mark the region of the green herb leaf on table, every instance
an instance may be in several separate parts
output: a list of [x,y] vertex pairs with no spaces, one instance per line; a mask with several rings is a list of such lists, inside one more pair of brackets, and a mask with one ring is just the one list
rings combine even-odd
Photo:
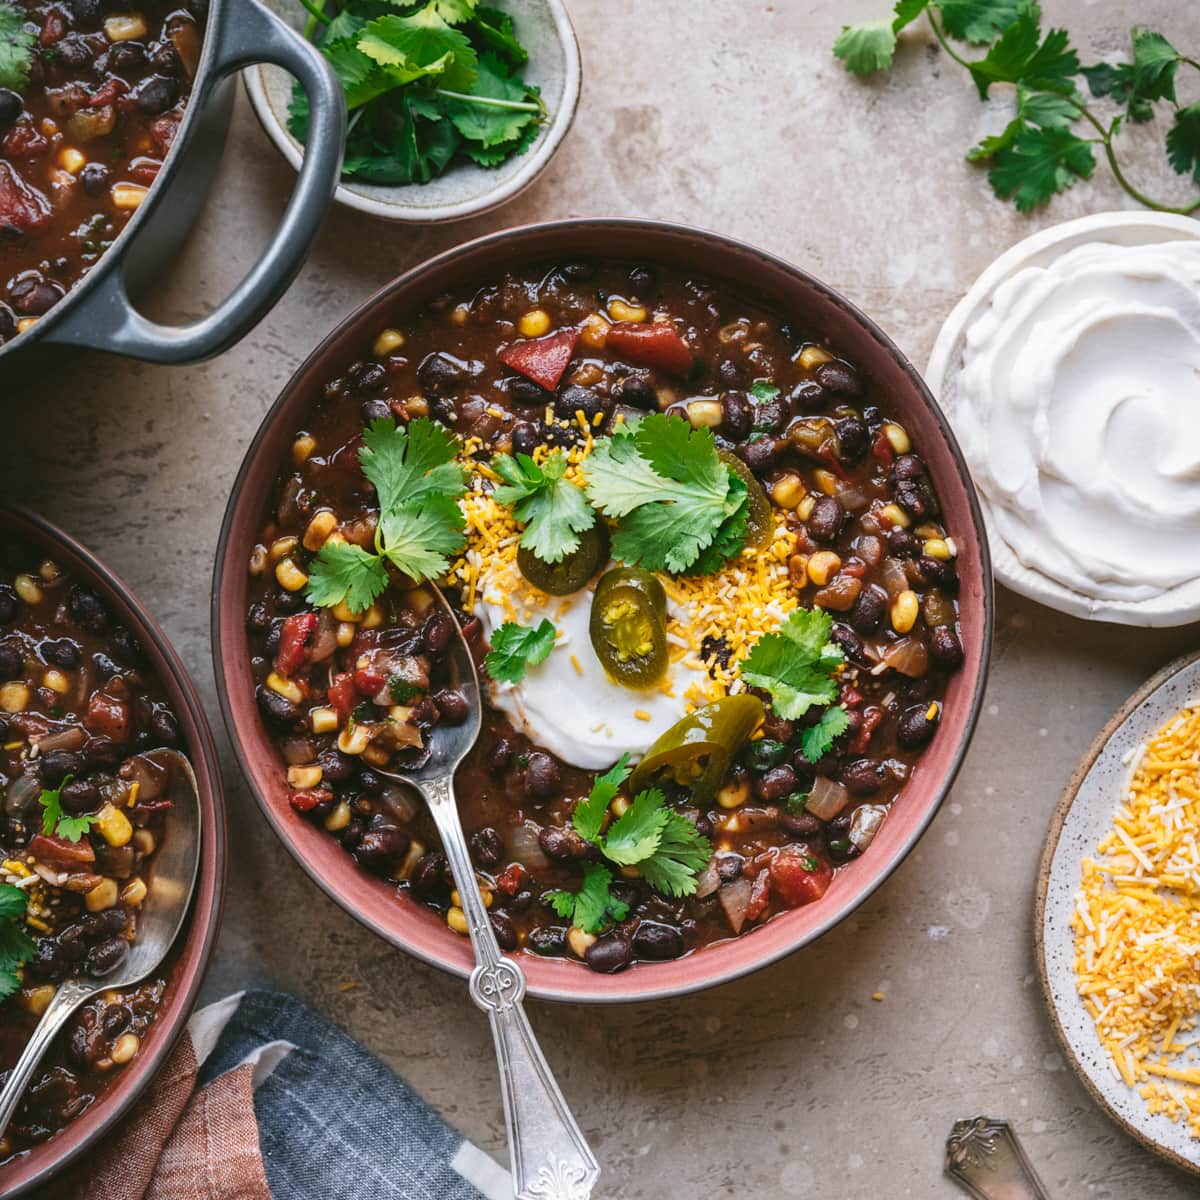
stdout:
[[543,618],[537,627],[532,628],[512,622],[504,622],[491,637],[491,649],[485,657],[485,665],[491,678],[497,682],[519,683],[524,677],[528,667],[537,665],[546,660],[554,648],[557,630],[550,620]]
[[35,29],[22,10],[8,0],[0,0],[0,87],[21,91],[27,85],[34,58],[34,51],[37,39]]
[[491,466],[506,483],[495,490],[494,497],[498,503],[512,508],[515,518],[525,526],[519,543],[548,564],[558,563],[578,548],[581,534],[595,525],[596,515],[582,489],[564,478],[567,462],[562,450],[555,450],[540,467],[529,455],[498,454],[492,459]]
[[1200,101],[1176,110],[1175,120],[1167,135],[1166,141],[1168,156],[1172,166],[1180,174],[1191,172],[1192,179],[1200,185]]
[[1012,142],[994,153],[988,177],[997,195],[1013,199],[1019,211],[1029,212],[1048,201],[1052,196],[1072,186],[1077,179],[1090,177],[1096,167],[1092,145],[1066,129],[1027,127],[1016,134]]
[[65,814],[61,802],[61,788],[72,777],[68,777],[57,789],[43,789],[39,797],[39,803],[43,810],[43,819],[42,830],[45,835],[58,837],[73,843],[78,842],[97,820],[96,814],[87,814],[72,817]]
[[836,57],[843,59],[848,70],[857,75],[865,75],[889,68],[893,63],[896,44],[896,35],[892,20],[888,19],[844,27],[834,44],[833,52]]
[[815,763],[830,751],[836,739],[849,728],[849,715],[845,709],[839,706],[832,706],[823,711],[817,724],[803,730],[801,737],[801,751],[808,762]]
[[586,861],[582,867],[584,879],[579,892],[556,891],[548,894],[547,899],[559,916],[588,933],[597,933],[613,922],[623,920],[628,914],[628,905],[611,895],[612,873],[604,865]]
[[[950,36],[975,45],[984,45],[989,43],[1002,31],[1018,19],[1028,0],[941,0],[931,6],[939,10],[944,28]],[[927,6],[922,3],[921,12]],[[913,20],[920,13],[914,13]]]
[[796,609],[777,631],[760,637],[742,663],[741,676],[749,685],[762,688],[770,694],[775,711],[785,719],[793,720],[803,716],[815,705],[831,705],[837,698],[836,672],[844,661],[844,654],[831,640],[832,616],[823,610]]
[[1073,77],[1081,70],[1078,56],[1069,46],[1069,35],[1065,30],[1052,29],[1042,38],[1040,26],[1040,10],[1036,4],[1025,4],[1014,21],[1005,28],[999,39],[982,59],[972,62],[968,66],[982,99],[986,99],[992,83],[1024,83],[1032,89],[1068,93],[1075,91]]
[[35,942],[22,925],[27,905],[27,896],[21,888],[4,883],[0,888],[0,1002],[12,996],[20,987],[19,969],[33,957],[36,949]]

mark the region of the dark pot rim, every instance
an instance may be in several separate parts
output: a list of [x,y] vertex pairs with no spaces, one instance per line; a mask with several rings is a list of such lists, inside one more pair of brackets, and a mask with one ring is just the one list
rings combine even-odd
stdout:
[[144,1040],[142,1052],[90,1108],[51,1138],[0,1167],[0,1194],[12,1198],[46,1182],[91,1149],[117,1125],[157,1075],[185,1029],[215,945],[222,912],[226,877],[227,835],[223,785],[215,741],[192,680],[169,640],[132,589],[87,549],[52,523],[24,508],[0,505],[0,527],[44,547],[69,573],[94,588],[141,641],[177,715],[199,787],[203,838],[200,867],[190,917],[177,947],[165,1004]]
[[[677,264],[704,263],[703,274],[784,307],[778,293],[786,284],[802,293],[848,336],[834,339],[862,367],[864,354],[908,393],[894,415],[904,420],[925,454],[944,506],[960,514],[954,533],[964,574],[961,596],[975,619],[964,627],[965,665],[950,683],[956,707],[925,755],[939,763],[936,775],[919,765],[903,794],[898,820],[885,823],[870,852],[839,873],[829,893],[816,904],[782,914],[747,934],[711,945],[673,962],[639,965],[613,976],[597,975],[579,964],[522,956],[531,995],[543,999],[581,1003],[612,1003],[674,997],[731,981],[778,960],[819,937],[858,908],[896,870],[933,820],[963,761],[982,706],[992,638],[994,600],[989,552],[977,496],[952,430],[913,365],[878,326],[833,289],[775,255],[722,235],[668,222],[627,218],[579,218],[512,228],[474,239],[416,266],[368,298],[326,336],[295,373],[265,415],[242,460],[231,491],[218,542],[212,594],[212,652],[222,712],[237,760],[263,813],[288,850],[323,891],[379,936],[430,964],[465,978],[473,967],[468,946],[431,912],[361,871],[334,840],[289,810],[275,752],[261,725],[253,699],[244,626],[245,562],[256,537],[242,544],[235,527],[259,520],[280,453],[264,460],[264,451],[279,450],[301,424],[292,419],[316,392],[329,359],[345,365],[360,348],[366,353],[384,317],[414,310],[438,292],[505,263],[521,263],[566,255],[599,256],[596,240],[615,243],[607,255],[618,259],[638,256]],[[256,768],[255,758],[275,763],[274,773]],[[947,750],[947,725],[955,730]]]

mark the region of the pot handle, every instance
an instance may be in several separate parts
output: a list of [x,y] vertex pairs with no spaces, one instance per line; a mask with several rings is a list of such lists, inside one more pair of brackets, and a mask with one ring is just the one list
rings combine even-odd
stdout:
[[167,326],[148,320],[132,305],[121,270],[111,272],[76,314],[55,328],[48,342],[101,350],[155,363],[179,364],[211,358],[237,341],[266,315],[298,273],[317,234],[340,177],[347,109],[341,85],[319,51],[256,0],[239,0],[211,35],[216,39],[210,70],[214,81],[255,63],[273,63],[297,77],[308,97],[311,115],[305,155],[294,191],[271,243],[233,292],[206,317],[187,325]]

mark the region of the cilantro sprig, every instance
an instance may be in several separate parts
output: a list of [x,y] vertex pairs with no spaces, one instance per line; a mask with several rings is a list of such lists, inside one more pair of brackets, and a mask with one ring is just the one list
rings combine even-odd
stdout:
[[583,465],[588,498],[600,512],[618,521],[613,540],[614,556],[628,564],[659,571],[705,574],[714,572],[739,553],[746,542],[748,495],[745,483],[720,460],[711,429],[695,429],[680,417],[652,413],[598,442]]
[[359,457],[363,474],[375,487],[380,505],[374,552],[344,541],[326,542],[310,566],[307,600],[317,607],[332,607],[344,601],[355,611],[364,611],[388,586],[387,563],[414,580],[437,578],[449,568],[450,557],[465,546],[465,520],[455,500],[465,491],[465,471],[456,461],[457,441],[444,427],[423,417],[399,427],[390,417],[376,418],[364,433]]
[[97,820],[96,814],[86,814],[72,817],[66,815],[61,803],[61,789],[72,777],[68,777],[55,789],[43,789],[38,799],[43,811],[42,818],[42,830],[45,835],[52,835],[73,843],[78,842]]
[[[1131,197],[1150,209],[1187,215],[1200,209],[1200,196],[1178,207],[1148,197],[1127,178],[1116,156],[1115,139],[1125,124],[1150,122],[1161,102],[1173,111],[1165,142],[1166,156],[1174,170],[1200,185],[1200,101],[1182,105],[1175,88],[1181,66],[1200,71],[1200,61],[1182,54],[1162,34],[1137,26],[1131,31],[1132,57],[1129,61],[1082,66],[1067,31],[1053,28],[1042,34],[1040,6],[1032,0],[897,0],[892,18],[844,28],[833,49],[853,74],[866,75],[892,67],[899,33],[924,14],[936,38],[951,59],[969,72],[983,100],[995,83],[1016,85],[1014,116],[1002,132],[982,140],[966,154],[971,162],[990,164],[988,179],[997,195],[1012,200],[1020,211],[1030,211],[1094,173],[1097,147],[1101,149],[1117,182]],[[1093,98],[1107,98],[1123,110],[1104,118],[1090,105],[1076,82],[1082,75]],[[955,49],[952,40],[987,49],[980,57],[969,57]]]
[[776,632],[764,635],[757,640],[741,666],[741,677],[752,686],[762,688],[770,694],[775,711],[784,719],[793,720],[804,716],[814,705],[832,705],[839,695],[835,675],[845,660],[842,650],[830,640],[833,622],[829,613],[819,609],[797,609],[791,613]]
[[22,889],[10,884],[2,884],[0,888],[0,1001],[6,1000],[16,992],[20,986],[19,968],[33,957],[36,947],[34,941],[22,925],[27,905],[27,897]]
[[485,665],[491,678],[498,682],[518,683],[523,679],[529,666],[536,666],[546,660],[554,647],[557,630],[550,620],[543,618],[539,625],[532,628],[513,622],[505,622],[492,635],[491,648],[485,658]]
[[565,479],[567,461],[561,449],[552,452],[541,466],[526,454],[498,454],[491,461],[492,468],[505,482],[493,492],[497,503],[511,507],[517,520],[525,525],[519,543],[547,564],[556,564],[578,549],[581,535],[595,524],[596,514],[580,487]]
[[0,87],[21,91],[27,84],[34,57],[34,50],[37,38],[35,26],[29,22],[24,12],[9,0],[0,0]]
[[[473,0],[386,0],[297,0],[310,14],[305,33],[321,50],[342,83],[350,113],[343,175],[376,184],[426,183],[442,173],[457,159],[492,168],[529,148],[547,114],[538,88],[520,78],[529,55],[517,38],[511,15]],[[289,129],[301,142],[307,139],[310,115],[305,93],[297,85],[289,112]]]
[[596,933],[613,922],[624,920],[628,913],[628,905],[611,894],[612,872],[600,863],[586,862],[582,866],[583,884],[577,893],[557,889],[545,897],[559,916],[588,933]]

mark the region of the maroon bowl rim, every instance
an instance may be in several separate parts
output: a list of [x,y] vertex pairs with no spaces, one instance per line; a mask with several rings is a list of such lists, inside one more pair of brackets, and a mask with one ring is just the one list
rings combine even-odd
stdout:
[[[238,764],[266,820],[301,867],[327,895],[379,937],[423,961],[464,979],[474,965],[465,941],[447,931],[435,948],[418,945],[388,925],[410,923],[415,902],[393,895],[398,921],[390,914],[378,920],[355,906],[353,897],[381,883],[359,871],[362,886],[346,893],[337,889],[297,843],[287,823],[295,814],[278,811],[251,767],[248,743],[267,741],[250,690],[240,701],[254,728],[244,737],[239,728],[232,698],[239,674],[249,680],[248,660],[227,664],[222,641],[246,639],[241,611],[223,621],[223,610],[236,600],[237,574],[244,571],[245,555],[234,553],[231,530],[249,501],[260,510],[265,495],[247,491],[260,451],[292,398],[325,359],[340,350],[342,358],[376,310],[402,306],[403,294],[430,288],[429,278],[451,273],[458,260],[491,254],[514,263],[548,257],[544,243],[573,237],[584,243],[600,234],[662,240],[670,245],[689,241],[741,262],[736,270],[716,264],[702,272],[753,294],[752,261],[791,278],[856,327],[856,336],[871,341],[902,374],[940,438],[965,499],[971,525],[970,546],[978,562],[979,605],[984,619],[965,669],[975,670],[975,679],[959,739],[916,824],[893,849],[886,862],[879,860],[826,915],[794,938],[775,938],[756,953],[754,937],[819,905],[779,915],[762,927],[667,963],[643,964],[615,975],[599,975],[571,962],[572,973],[546,981],[542,976],[555,973],[555,962],[522,955],[531,997],[569,1003],[608,1004],[673,998],[730,982],[781,959],[816,940],[855,911],[895,872],[930,825],[956,778],[978,722],[989,670],[994,620],[994,597],[990,556],[977,494],[954,433],[916,368],[876,323],[831,287],[778,256],[725,235],[677,223],[639,218],[582,217],[513,227],[461,243],[413,267],[369,296],[329,332],[295,371],[264,416],[235,475],[218,539],[211,604],[213,666],[222,713]],[[712,957],[723,949],[749,945],[750,951],[725,953],[744,960],[721,969]],[[668,983],[682,969],[688,978],[684,982]],[[873,856],[863,856],[851,869],[873,862]],[[693,964],[713,961],[714,969],[697,969]],[[629,257],[618,247],[612,257]],[[556,244],[552,253],[570,253]]]
[[46,549],[70,574],[96,589],[123,623],[135,632],[146,651],[180,721],[200,791],[202,850],[195,892],[165,1004],[142,1044],[146,1049],[85,1113],[47,1140],[0,1167],[0,1194],[13,1198],[49,1180],[90,1149],[122,1119],[160,1071],[184,1031],[211,958],[221,920],[226,878],[227,838],[223,783],[215,741],[194,685],[177,652],[138,596],[123,580],[80,543],[46,519],[22,507],[0,504],[0,530],[17,534]]

